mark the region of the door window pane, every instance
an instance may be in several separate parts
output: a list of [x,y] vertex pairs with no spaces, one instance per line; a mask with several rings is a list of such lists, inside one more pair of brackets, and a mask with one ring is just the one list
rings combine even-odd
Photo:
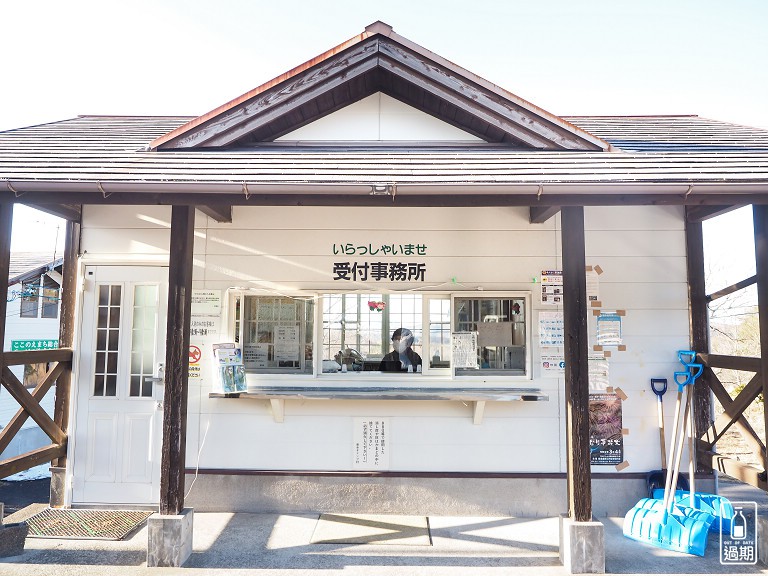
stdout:
[[117,392],[116,385],[119,360],[119,354],[116,348],[111,348],[108,343],[119,341],[120,331],[121,293],[122,285],[98,285],[98,294],[97,325],[93,388],[95,396],[116,396]]
[[158,318],[158,298],[159,290],[157,285],[134,285],[132,319],[130,377],[129,396],[134,397],[151,397],[153,383],[152,379],[157,361],[155,356]]

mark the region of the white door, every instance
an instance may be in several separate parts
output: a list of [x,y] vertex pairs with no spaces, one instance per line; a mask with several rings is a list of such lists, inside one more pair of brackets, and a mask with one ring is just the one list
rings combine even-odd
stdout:
[[113,266],[86,266],[82,314],[81,336],[78,359],[77,398],[71,451],[73,504],[157,504],[159,500],[159,483],[162,424],[162,367],[165,357],[165,343],[168,269],[163,267]]

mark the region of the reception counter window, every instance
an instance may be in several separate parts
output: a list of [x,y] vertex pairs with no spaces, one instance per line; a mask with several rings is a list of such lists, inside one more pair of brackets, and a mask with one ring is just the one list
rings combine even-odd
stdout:
[[[530,294],[526,293],[463,293],[449,294],[399,293],[371,293],[330,293],[314,296],[271,296],[234,294],[232,326],[235,342],[242,344],[244,366],[250,374],[318,375],[357,373],[362,376],[394,372],[412,373],[415,379],[421,376],[462,377],[530,377],[530,353],[528,343]],[[456,337],[471,334],[470,339]],[[456,345],[463,346],[459,355]]]

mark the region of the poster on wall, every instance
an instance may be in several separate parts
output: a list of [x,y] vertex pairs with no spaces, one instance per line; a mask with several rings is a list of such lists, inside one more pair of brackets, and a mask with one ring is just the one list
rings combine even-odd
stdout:
[[352,470],[389,470],[390,436],[390,418],[372,417],[368,418],[356,417],[353,421],[353,443]]
[[[210,356],[202,351],[211,350],[210,346],[219,340],[222,295],[220,290],[193,289],[191,295],[190,332],[189,365],[188,376],[191,382],[200,383],[206,378],[209,370]],[[218,374],[218,369],[215,369],[214,382]],[[211,365],[216,366],[215,361]]]
[[601,346],[617,346],[622,344],[622,317],[617,311],[601,311],[597,317],[597,325],[596,336],[597,344]]
[[622,406],[620,397],[616,394],[596,393],[589,395],[589,403],[590,461],[591,465],[616,465],[624,462],[623,447],[622,422]]
[[562,270],[542,270],[541,275],[541,304],[547,306],[557,306],[562,305],[563,285],[563,281]]
[[605,391],[610,384],[609,375],[609,361],[603,353],[589,353],[588,358],[588,367],[589,389],[595,391]]
[[539,343],[541,347],[559,347],[564,346],[564,317],[562,312],[556,311],[539,311]]
[[586,266],[586,290],[588,302],[593,303],[599,302],[599,277],[601,270],[599,267]]
[[478,332],[454,332],[452,335],[452,363],[455,368],[466,368],[479,369],[477,354],[478,340]]

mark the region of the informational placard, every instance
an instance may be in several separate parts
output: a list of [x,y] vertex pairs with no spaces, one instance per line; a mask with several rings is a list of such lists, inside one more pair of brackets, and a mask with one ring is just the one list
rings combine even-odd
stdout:
[[562,312],[556,311],[539,311],[539,343],[541,347],[556,346],[564,346],[564,317]]
[[478,332],[478,345],[481,347],[487,346],[492,347],[502,347],[513,346],[515,343],[513,330],[515,322],[481,322],[477,324]]
[[452,363],[455,368],[479,369],[477,354],[478,342],[478,332],[454,332],[452,335]]
[[269,345],[265,343],[251,343],[244,346],[243,356],[244,364],[250,368],[268,368],[268,361]]
[[212,316],[219,317],[221,314],[221,290],[210,290],[194,289],[191,295],[191,316]]
[[545,376],[550,376],[564,373],[565,363],[563,350],[556,348],[551,348],[547,349],[542,349],[541,358],[541,369]]
[[609,361],[603,353],[590,353],[588,356],[588,368],[589,388],[593,391],[605,391],[610,384],[609,375]]
[[616,394],[598,393],[589,395],[590,447],[590,465],[615,465],[620,464],[624,461],[623,448],[622,421],[622,406],[620,397]]
[[353,421],[353,441],[352,470],[389,470],[390,436],[390,418],[372,417],[368,418],[356,417]]
[[601,311],[597,317],[597,327],[596,336],[597,344],[601,346],[617,346],[622,344],[622,316],[615,311]]
[[274,331],[275,339],[275,360],[279,362],[294,362],[299,360],[299,339],[300,331],[298,325],[292,326],[280,325],[275,327]]
[[599,267],[595,268],[588,266],[586,270],[586,290],[588,303],[599,302],[599,279],[600,269]]
[[541,303],[545,306],[558,306],[562,305],[563,286],[563,279],[562,270],[542,270],[541,275]]

